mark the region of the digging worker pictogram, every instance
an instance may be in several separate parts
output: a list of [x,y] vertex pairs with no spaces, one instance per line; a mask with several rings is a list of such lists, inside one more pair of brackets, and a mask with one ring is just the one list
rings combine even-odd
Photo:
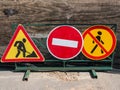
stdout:
[[14,33],[11,39],[9,44],[8,45],[7,50],[6,48],[5,52],[2,57],[2,61],[5,62],[43,62],[45,59],[40,51],[37,47],[34,42],[29,35],[25,29],[21,24],[19,24]]
[[18,57],[22,51],[23,55],[23,57],[26,57],[26,49],[24,44],[26,41],[25,37],[24,39],[23,37],[22,41],[16,41],[14,45],[14,47],[17,47],[18,54],[17,52],[16,57]]
[[[96,38],[100,43],[104,44],[104,43],[101,39],[102,32],[100,31],[96,32],[99,34],[96,36]],[[92,50],[91,53],[93,53],[95,51],[98,46],[98,44],[96,44]],[[101,53],[103,53],[103,50],[101,48]],[[94,44],[94,41],[93,42]]]

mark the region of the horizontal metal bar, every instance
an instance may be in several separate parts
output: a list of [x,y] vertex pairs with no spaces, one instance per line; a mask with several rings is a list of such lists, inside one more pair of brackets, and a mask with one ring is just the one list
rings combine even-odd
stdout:
[[62,24],[22,24],[25,26],[51,26],[55,25],[53,26],[60,25],[83,25],[87,26],[94,25],[111,25],[109,26],[113,25],[117,25],[115,24],[69,24],[66,23]]
[[[70,24],[66,23],[60,24],[48,24],[50,23],[46,24],[33,24],[27,23],[29,24],[22,24],[25,26],[51,26],[64,25],[80,25],[85,26],[98,25],[111,25],[109,26],[114,25],[116,26],[116,24],[100,24],[102,23],[96,24]],[[17,26],[18,24],[17,23],[15,24],[14,22],[13,26]]]
[[98,61],[92,60],[45,60],[45,62],[112,62],[112,60],[96,60]]
[[112,70],[112,67],[16,67],[15,71],[24,71],[28,70],[35,71],[52,71],[56,70],[65,71],[73,71],[71,70],[76,71],[87,71],[92,70],[101,71],[105,71]]

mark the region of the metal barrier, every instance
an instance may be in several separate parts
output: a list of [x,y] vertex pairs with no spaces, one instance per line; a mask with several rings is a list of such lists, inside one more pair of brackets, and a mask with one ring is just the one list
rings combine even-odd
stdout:
[[[57,71],[55,70],[60,71],[90,71],[93,78],[97,78],[97,75],[95,71],[105,71],[112,70],[112,68],[114,57],[115,52],[113,52],[110,56],[105,59],[101,61],[102,60],[98,61],[94,61],[87,58],[86,58],[81,52],[78,56],[71,60],[59,60],[55,58],[48,52],[45,42],[46,42],[46,38],[42,38],[38,39],[36,38],[32,38],[34,42],[43,54],[45,57],[46,58],[44,62],[40,63],[15,63],[15,71],[26,71],[25,75],[24,76],[23,80],[28,80],[28,77],[30,73],[30,71]],[[55,27],[61,25],[71,25],[75,27],[76,27],[83,32],[86,29],[91,26],[95,25],[97,24],[24,24],[22,25],[26,27],[24,28],[30,27],[32,26],[41,28],[42,27],[52,27],[50,26]],[[117,25],[115,24],[98,24],[101,25],[105,25],[109,27],[114,30],[115,34],[116,33]],[[12,27],[13,33],[16,28],[18,24],[13,24]],[[48,53],[46,53],[44,55],[44,51]],[[49,30],[50,32],[50,29]]]

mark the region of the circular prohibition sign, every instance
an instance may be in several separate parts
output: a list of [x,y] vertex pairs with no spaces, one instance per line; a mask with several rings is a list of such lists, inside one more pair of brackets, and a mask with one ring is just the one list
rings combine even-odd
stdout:
[[62,26],[58,26],[53,29],[49,34],[47,40],[47,47],[49,52],[55,57],[61,60],[67,60],[71,59],[75,57],[82,51],[83,45],[83,39],[82,35],[79,30],[72,26],[66,25],[60,25]]
[[84,33],[83,34],[84,44],[82,52],[86,57],[92,60],[102,60],[106,58],[111,55],[114,50],[116,46],[116,37],[113,31],[109,27],[102,25],[96,25],[94,26],[89,27],[91,28],[86,29]]

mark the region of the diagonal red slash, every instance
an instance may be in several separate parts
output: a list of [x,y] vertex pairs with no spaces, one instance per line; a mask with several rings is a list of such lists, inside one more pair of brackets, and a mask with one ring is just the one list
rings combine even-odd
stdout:
[[89,31],[88,33],[92,38],[100,47],[106,54],[107,52],[107,51],[100,43]]

